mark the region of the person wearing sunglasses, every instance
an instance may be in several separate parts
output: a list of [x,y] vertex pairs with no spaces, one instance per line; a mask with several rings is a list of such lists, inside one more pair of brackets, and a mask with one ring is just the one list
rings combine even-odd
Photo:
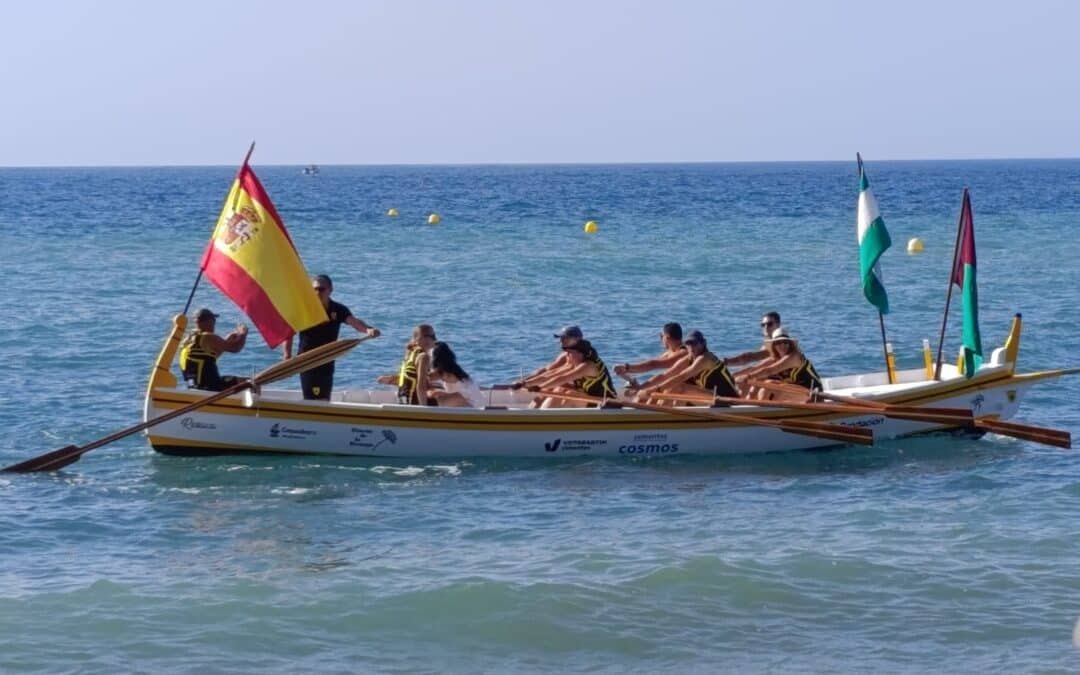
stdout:
[[[298,347],[298,355],[339,339],[341,325],[345,324],[371,337],[379,337],[380,331],[352,314],[348,307],[331,299],[333,285],[329,275],[318,275],[312,279],[312,286],[327,313],[328,321],[299,332]],[[304,399],[311,400],[329,400],[332,394],[335,365],[333,361],[300,374]],[[283,348],[284,358],[289,359],[292,355],[292,338],[285,341]]]
[[781,324],[780,314],[774,311],[770,311],[762,316],[760,324],[762,333],[763,343],[757,350],[747,351],[724,360],[728,366],[744,366],[757,364],[773,356],[769,340],[772,334]]
[[804,355],[797,340],[793,338],[787,329],[781,326],[775,329],[767,342],[774,355],[759,366],[741,371],[736,376],[736,381],[745,388],[753,380],[774,380],[800,386],[807,390],[805,394],[778,393],[764,388],[757,389],[749,387],[748,394],[762,399],[787,400],[803,400],[813,391],[823,389],[822,381],[811,361]]
[[192,388],[213,391],[220,391],[240,381],[236,376],[221,376],[217,364],[217,359],[223,352],[238,353],[244,348],[248,332],[246,325],[238,324],[236,329],[223,338],[215,333],[217,315],[207,308],[201,308],[195,315],[196,326],[186,339],[181,347],[179,361],[184,378]]

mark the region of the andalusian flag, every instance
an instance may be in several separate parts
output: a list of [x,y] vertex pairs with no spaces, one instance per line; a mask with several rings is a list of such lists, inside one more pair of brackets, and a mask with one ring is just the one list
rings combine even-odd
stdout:
[[201,266],[209,279],[247,314],[272,349],[299,331],[327,321],[328,317],[311,284],[302,262],[281,220],[263,187],[245,160],[234,182],[203,259]]
[[880,257],[891,244],[891,240],[879,211],[876,200],[871,192],[860,155],[857,154],[859,170],[859,189],[857,207],[857,229],[863,292],[866,299],[878,309],[880,313],[887,314],[889,310],[887,294],[883,285],[879,261]]
[[976,275],[976,259],[972,209],[968,191],[965,187],[963,197],[954,267],[951,282],[962,288],[963,334],[962,357],[965,377],[972,377],[982,362],[983,356],[978,320],[978,309]]

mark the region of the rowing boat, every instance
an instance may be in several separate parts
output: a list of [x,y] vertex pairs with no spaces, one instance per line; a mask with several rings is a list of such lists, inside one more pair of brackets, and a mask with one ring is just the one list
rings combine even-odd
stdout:
[[[872,430],[875,441],[958,428],[947,423],[894,419],[870,410],[863,414],[839,413],[829,410],[764,407],[748,404],[724,408],[722,419],[676,414],[680,411],[709,412],[711,407],[678,407],[672,412],[632,409],[588,408],[528,409],[532,394],[524,391],[488,390],[485,408],[442,408],[399,404],[394,390],[358,389],[335,392],[331,401],[304,401],[299,391],[265,389],[230,396],[148,429],[148,441],[156,452],[178,456],[262,453],[322,454],[396,458],[545,457],[578,456],[616,457],[749,454],[818,449],[836,445],[836,441],[762,425],[755,420],[822,422]],[[824,379],[827,392],[876,402],[923,408],[961,408],[971,410],[974,418],[1009,419],[1015,415],[1027,390],[1036,383],[1071,371],[1015,373],[1022,322],[1017,314],[1006,342],[968,379],[954,366],[945,366],[940,380],[929,379],[924,369],[898,371],[891,385],[884,371]],[[207,397],[211,394],[181,386],[171,369],[186,322],[184,316],[177,316],[153,369],[146,396],[144,414],[147,421]]]

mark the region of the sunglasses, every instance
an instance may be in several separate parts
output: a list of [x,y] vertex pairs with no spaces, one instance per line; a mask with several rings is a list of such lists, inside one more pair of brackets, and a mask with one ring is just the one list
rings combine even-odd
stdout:
[[328,287],[320,286],[315,286],[314,288],[313,286],[313,290],[317,292],[322,292],[327,291],[330,289]]
[[760,323],[761,327],[766,327],[774,325],[776,325],[776,322],[770,321],[765,321]]

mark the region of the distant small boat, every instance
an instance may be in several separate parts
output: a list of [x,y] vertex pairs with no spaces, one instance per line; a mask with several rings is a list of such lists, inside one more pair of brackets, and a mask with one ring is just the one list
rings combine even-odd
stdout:
[[319,175],[320,171],[319,167],[313,164],[307,166],[302,169],[302,175]]

